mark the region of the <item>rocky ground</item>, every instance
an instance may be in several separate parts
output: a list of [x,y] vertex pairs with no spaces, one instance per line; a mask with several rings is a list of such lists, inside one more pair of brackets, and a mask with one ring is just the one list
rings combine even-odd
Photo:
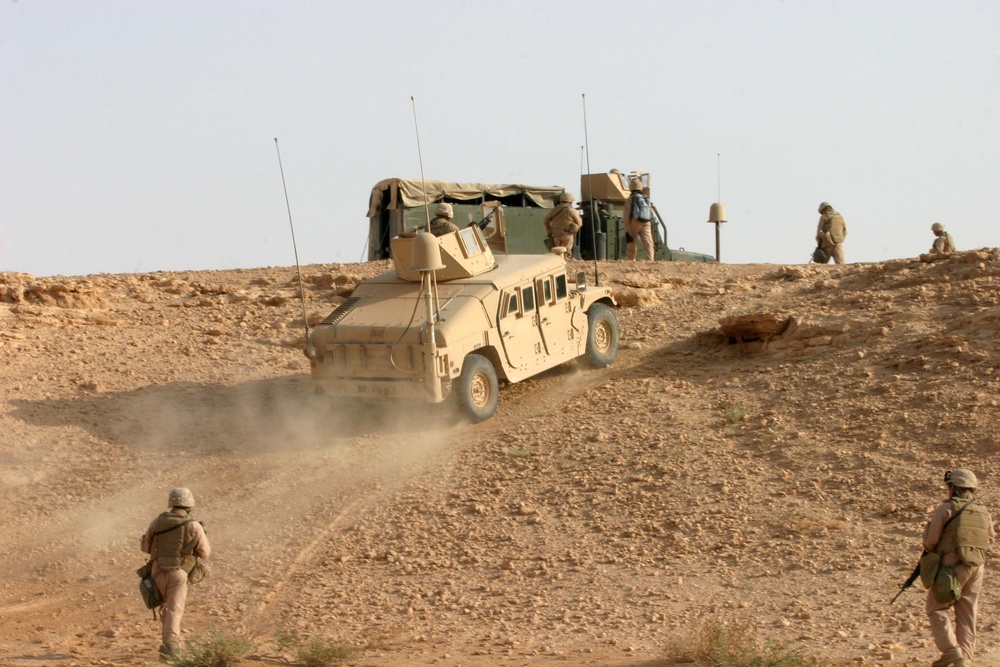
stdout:
[[[935,658],[918,585],[888,605],[919,554],[919,531],[943,495],[942,475],[948,467],[969,466],[981,477],[983,502],[997,507],[1000,375],[1000,250],[986,249],[951,256],[835,266],[603,263],[600,270],[619,296],[623,350],[611,368],[586,372],[571,364],[503,390],[498,415],[481,425],[456,425],[448,413],[420,406],[340,404],[311,394],[295,268],[41,278],[0,273],[0,498],[7,510],[0,523],[0,665],[145,665],[155,663],[159,631],[137,595],[138,539],[175,485],[192,487],[214,548],[209,577],[191,591],[184,627],[189,636],[213,628],[254,638],[259,647],[246,665],[285,659],[273,641],[279,633],[340,639],[360,649],[355,665],[584,665],[645,667],[672,664],[672,649],[702,623],[754,625],[759,635],[801,650],[820,665],[925,665]],[[388,268],[377,264],[303,266],[307,315],[313,324],[334,309],[359,280]],[[982,603],[979,665],[1000,665],[997,587],[991,575]]]

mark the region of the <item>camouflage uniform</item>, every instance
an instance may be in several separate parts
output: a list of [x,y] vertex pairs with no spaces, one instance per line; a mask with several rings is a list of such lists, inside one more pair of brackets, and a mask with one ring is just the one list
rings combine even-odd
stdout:
[[459,227],[454,224],[446,217],[436,217],[431,222],[431,233],[438,237],[442,236],[451,232],[459,231]]
[[571,253],[574,243],[574,235],[582,226],[582,219],[580,215],[572,205],[572,195],[560,196],[560,202],[545,217],[543,221],[547,234],[552,240],[554,246],[561,246],[566,248],[567,253]]
[[[181,622],[184,612],[188,586],[188,575],[199,558],[204,559],[209,557],[211,549],[204,527],[190,517],[191,507],[172,505],[169,511],[162,513],[153,520],[141,540],[141,550],[152,557],[152,574],[164,601],[160,611],[162,619],[162,654],[176,657],[181,636]],[[176,489],[170,492],[171,503],[177,502],[176,492],[185,491],[193,507],[193,495],[185,489]]]
[[932,588],[928,590],[925,607],[936,646],[942,653],[941,658],[933,664],[937,667],[962,667],[973,657],[976,641],[976,623],[978,607],[978,597],[982,588],[986,553],[995,536],[989,511],[977,501],[967,507],[960,515],[945,526],[946,522],[973,498],[973,489],[951,487],[953,495],[936,509],[924,530],[922,542],[926,551],[941,554],[941,566],[954,567],[962,591],[960,599],[953,603],[940,603],[935,599]]
[[[652,261],[655,255],[655,247],[652,229],[652,221],[632,220],[632,205],[633,199],[631,195],[623,207],[623,221],[624,229],[631,239],[627,244],[627,256],[629,260],[637,260],[637,239],[641,238],[646,259]],[[633,190],[633,195],[641,194],[641,190]]]
[[847,231],[845,222],[841,214],[835,211],[831,206],[825,202],[820,205],[819,211],[821,214],[817,229],[816,241],[829,255],[828,262],[831,257],[836,264],[844,264],[846,260],[843,247],[843,242],[846,237]]
[[952,236],[944,230],[944,226],[940,223],[933,223],[932,230],[936,237],[929,252],[931,254],[943,254],[955,252],[956,248]]

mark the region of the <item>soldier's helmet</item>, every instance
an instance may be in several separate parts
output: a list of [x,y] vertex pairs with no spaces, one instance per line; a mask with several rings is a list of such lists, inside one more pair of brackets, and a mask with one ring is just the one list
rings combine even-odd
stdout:
[[559,203],[572,203],[575,198],[573,194],[565,191],[559,196]]
[[435,215],[439,217],[444,217],[449,219],[453,219],[453,208],[451,204],[447,203],[441,203],[437,205],[435,211]]
[[944,226],[941,222],[936,222],[932,224],[931,228],[934,233],[939,233],[944,231]]
[[168,503],[168,507],[180,507],[191,508],[195,506],[195,500],[192,492],[187,487],[175,487],[169,492]]
[[950,471],[946,476],[946,481],[957,488],[978,489],[978,481],[975,475],[971,470],[961,468]]
[[832,208],[832,206],[827,202],[822,202],[819,204],[818,211],[819,213],[823,213],[823,211],[827,208]]
[[636,178],[632,178],[634,179],[630,179],[629,186],[632,192],[642,191],[642,184],[640,180]]

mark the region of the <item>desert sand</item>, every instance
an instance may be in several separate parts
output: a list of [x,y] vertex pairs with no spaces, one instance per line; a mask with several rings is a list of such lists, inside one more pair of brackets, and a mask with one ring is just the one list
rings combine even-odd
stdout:
[[[311,392],[296,267],[42,278],[0,273],[0,495],[7,512],[0,523],[0,665],[155,665],[159,625],[141,605],[134,570],[144,562],[138,540],[175,485],[191,487],[214,550],[207,579],[191,589],[184,625],[186,637],[214,629],[251,636],[259,647],[245,665],[281,662],[272,640],[279,633],[340,639],[361,650],[351,664],[389,666],[583,665],[644,667],[671,664],[667,647],[705,620],[753,624],[761,635],[802,650],[819,665],[926,665],[937,656],[927,626],[920,583],[888,605],[919,556],[921,527],[944,494],[944,470],[968,466],[980,477],[982,502],[996,508],[1000,482],[1000,249],[986,250],[840,266],[601,262],[602,280],[616,290],[623,348],[612,367],[591,372],[570,364],[502,389],[498,415],[479,426],[461,424],[442,406],[341,402]],[[388,269],[386,263],[303,266],[307,317],[315,324],[366,278]],[[981,607],[979,665],[1000,665],[999,578],[989,571]],[[571,262],[573,271],[595,271],[591,263]]]

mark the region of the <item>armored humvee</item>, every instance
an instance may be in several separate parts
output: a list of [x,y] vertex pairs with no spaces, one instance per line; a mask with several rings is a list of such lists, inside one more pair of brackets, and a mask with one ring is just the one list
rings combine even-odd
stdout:
[[615,304],[613,293],[605,286],[588,286],[582,273],[571,281],[562,255],[506,255],[504,211],[497,201],[482,204],[483,220],[439,237],[424,230],[405,232],[391,239],[392,270],[359,283],[353,294],[312,331],[305,350],[317,390],[333,396],[424,400],[433,404],[452,399],[461,414],[474,423],[489,419],[497,410],[499,381],[516,382],[577,358],[588,366],[598,368],[612,364],[619,350],[619,323],[611,307]]

